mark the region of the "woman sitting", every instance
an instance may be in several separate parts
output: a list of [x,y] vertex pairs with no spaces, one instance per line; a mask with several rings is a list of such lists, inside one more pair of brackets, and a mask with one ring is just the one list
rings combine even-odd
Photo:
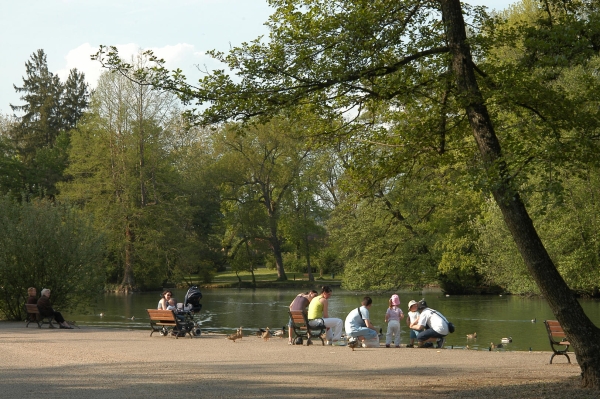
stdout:
[[172,297],[172,292],[169,290],[165,290],[162,294],[157,306],[158,311],[159,310],[167,310],[167,309],[169,305],[169,301]]
[[37,302],[37,306],[41,316],[44,317],[48,317],[52,316],[56,321],[59,325],[60,328],[69,329],[73,329],[73,327],[68,324],[63,317],[60,312],[54,310],[50,302],[50,298],[51,290],[46,288],[41,291],[41,297]]

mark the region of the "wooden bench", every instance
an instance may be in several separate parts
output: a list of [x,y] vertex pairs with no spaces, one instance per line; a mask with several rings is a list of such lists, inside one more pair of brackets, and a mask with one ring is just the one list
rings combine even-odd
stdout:
[[190,338],[193,338],[191,330],[184,328],[184,322],[176,317],[175,313],[171,310],[167,310],[147,309],[147,312],[150,319],[150,324],[152,330],[150,336],[155,332],[160,332],[166,327],[172,327],[172,331],[176,333],[175,335],[177,339],[180,333],[186,333],[190,335]]
[[312,338],[316,337],[320,338],[323,346],[325,345],[323,337],[326,331],[326,326],[316,328],[309,325],[309,321],[307,315],[305,311],[289,311],[290,318],[292,323],[290,327],[294,332],[293,342],[296,342],[296,338],[301,337],[302,339],[306,339],[306,344],[307,346],[312,344]]
[[56,328],[53,324],[54,316],[42,317],[36,304],[25,304],[25,309],[28,316],[27,320],[26,327],[33,321],[35,321],[40,329],[43,324],[48,324],[48,328]]
[[551,356],[549,364],[553,364],[552,363],[554,356],[559,355],[563,355],[567,357],[568,363],[571,363],[569,356],[567,353],[570,345],[570,342],[566,339],[566,335],[563,329],[560,324],[557,320],[545,320],[544,323],[546,327],[551,347],[554,353]]

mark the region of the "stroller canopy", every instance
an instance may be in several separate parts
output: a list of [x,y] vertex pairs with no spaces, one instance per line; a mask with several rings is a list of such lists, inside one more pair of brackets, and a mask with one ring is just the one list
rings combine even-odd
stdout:
[[199,312],[202,306],[199,302],[202,297],[202,294],[197,286],[191,286],[188,290],[185,296],[184,303],[184,307],[188,309],[188,305],[191,305],[191,310],[195,312]]

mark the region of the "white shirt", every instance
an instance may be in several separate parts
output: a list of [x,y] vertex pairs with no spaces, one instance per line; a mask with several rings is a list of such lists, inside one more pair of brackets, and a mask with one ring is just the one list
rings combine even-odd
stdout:
[[446,320],[436,311],[427,307],[420,312],[419,320],[418,325],[426,327],[428,326],[432,329],[442,335],[448,335],[449,333],[448,326]]

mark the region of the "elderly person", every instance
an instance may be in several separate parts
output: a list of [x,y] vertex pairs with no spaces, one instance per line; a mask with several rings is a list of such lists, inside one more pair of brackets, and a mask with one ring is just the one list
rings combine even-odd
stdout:
[[37,304],[37,291],[35,287],[29,287],[27,291],[28,293],[27,304]]
[[443,348],[446,338],[449,333],[448,321],[443,315],[435,310],[428,307],[424,299],[423,299],[417,303],[417,309],[420,313],[417,320],[410,324],[410,328],[421,331],[417,334],[418,347],[433,347],[433,342],[437,342],[437,348]]
[[338,318],[330,318],[328,312],[328,300],[332,294],[332,289],[328,286],[323,286],[321,290],[321,294],[313,299],[310,303],[308,310],[309,325],[316,326],[320,324],[322,319],[327,330],[326,332],[327,340],[326,345],[331,345],[339,340],[341,337],[343,325],[343,321]]
[[59,323],[59,328],[70,329],[74,328],[68,324],[63,317],[60,312],[54,310],[51,305],[50,300],[51,290],[46,288],[41,291],[41,295],[37,303],[38,309],[42,317],[48,317],[52,316],[57,323]]

